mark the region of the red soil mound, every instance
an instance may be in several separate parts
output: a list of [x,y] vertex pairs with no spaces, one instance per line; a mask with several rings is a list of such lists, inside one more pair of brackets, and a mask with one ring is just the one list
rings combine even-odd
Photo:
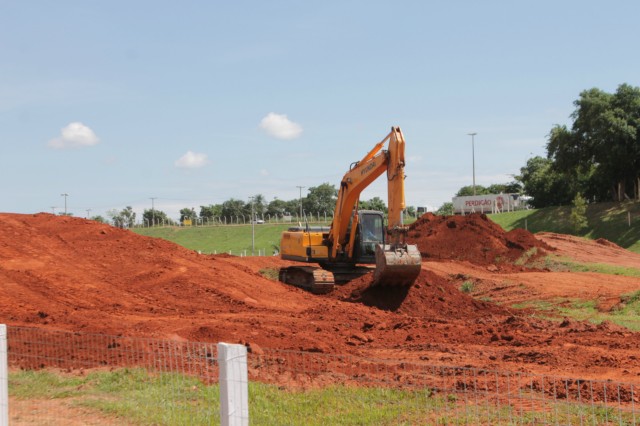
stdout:
[[383,286],[371,287],[373,274],[371,273],[350,282],[332,291],[331,296],[340,300],[362,304],[415,317],[435,319],[472,319],[489,316],[494,314],[507,315],[508,312],[496,305],[476,300],[459,290],[455,281],[451,281],[440,277],[431,271],[422,270],[416,282],[410,287],[387,287]]
[[529,250],[533,248],[551,250],[549,246],[535,238],[530,232],[518,228],[506,233],[500,226],[493,222],[485,214],[471,214],[463,216],[438,216],[428,213],[420,217],[417,221],[410,225],[407,241],[412,244],[416,244],[424,259],[434,259],[465,260],[480,265],[488,265],[507,262],[514,262]]
[[[44,214],[32,215],[0,214],[0,322],[72,331],[82,331],[118,335],[248,343],[257,347],[301,350],[402,360],[421,360],[436,364],[465,365],[495,369],[580,374],[589,377],[640,377],[639,334],[577,325],[569,327],[533,318],[526,313],[471,298],[457,289],[464,278],[457,277],[458,262],[444,261],[445,273],[424,269],[413,287],[407,289],[367,288],[370,275],[354,281],[326,296],[317,296],[263,277],[258,271],[292,264],[273,257],[239,258],[228,256],[204,256],[163,240],[145,237],[88,220]],[[425,215],[412,227],[412,237],[426,257],[470,260],[482,265],[494,262],[496,256],[516,258],[529,247],[539,247],[527,232],[503,233],[482,216],[447,218]],[[613,357],[620,361],[618,374],[600,360]],[[517,286],[517,272],[507,276]],[[578,273],[566,278],[579,281]]]

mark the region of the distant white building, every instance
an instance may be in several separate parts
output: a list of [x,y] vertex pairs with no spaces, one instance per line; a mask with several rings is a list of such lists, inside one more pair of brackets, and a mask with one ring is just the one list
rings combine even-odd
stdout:
[[465,196],[453,197],[452,201],[453,205],[454,214],[483,213],[497,213],[509,211],[528,209],[531,197],[515,193],[508,194],[490,194],[470,196]]

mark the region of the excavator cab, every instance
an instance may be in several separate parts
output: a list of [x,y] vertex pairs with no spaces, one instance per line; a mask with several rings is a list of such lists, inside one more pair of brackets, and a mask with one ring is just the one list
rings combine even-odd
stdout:
[[378,211],[360,210],[358,213],[359,217],[357,241],[355,245],[354,255],[354,259],[357,263],[370,264],[374,264],[375,260],[376,246],[385,243],[385,230],[383,213]]

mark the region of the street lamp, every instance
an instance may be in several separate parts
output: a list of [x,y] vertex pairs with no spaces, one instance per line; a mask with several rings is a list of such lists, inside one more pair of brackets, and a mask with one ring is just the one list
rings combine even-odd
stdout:
[[472,163],[473,183],[473,194],[475,197],[476,193],[475,172],[475,162],[474,137],[477,133],[476,132],[468,133],[468,135],[470,135],[472,139]]
[[66,193],[64,193],[60,195],[63,196],[65,200],[64,213],[65,216],[67,216],[67,197],[70,195]]
[[302,204],[302,198],[301,193],[303,188],[307,188],[304,186],[297,186],[298,189],[299,187],[300,192],[300,196],[299,200],[300,204],[300,220],[302,220],[303,213]]
[[152,215],[151,225],[152,227],[155,226],[155,215],[154,204],[154,200],[158,198],[156,197],[150,197],[150,198],[152,202],[152,207],[151,211]]

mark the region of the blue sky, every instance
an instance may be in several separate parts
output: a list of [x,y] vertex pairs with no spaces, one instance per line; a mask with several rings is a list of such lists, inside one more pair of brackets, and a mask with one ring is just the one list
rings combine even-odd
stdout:
[[[288,200],[298,198],[298,186],[313,187],[326,182],[337,186],[343,174],[395,125],[401,126],[407,142],[406,197],[408,205],[439,207],[461,187],[472,183],[471,132],[475,132],[476,184],[508,183],[531,156],[545,154],[546,136],[554,124],[567,124],[580,91],[595,87],[612,93],[622,83],[639,86],[640,3],[631,1],[482,1],[398,1],[325,1],[321,2],[263,1],[133,1],[0,1],[0,174],[3,194],[0,211],[22,213],[62,211],[66,192],[68,211],[84,218],[131,205],[139,215],[152,204],[176,219],[180,208],[220,203],[230,198],[245,199],[256,194]],[[362,198],[387,197],[382,180],[369,187]]]

